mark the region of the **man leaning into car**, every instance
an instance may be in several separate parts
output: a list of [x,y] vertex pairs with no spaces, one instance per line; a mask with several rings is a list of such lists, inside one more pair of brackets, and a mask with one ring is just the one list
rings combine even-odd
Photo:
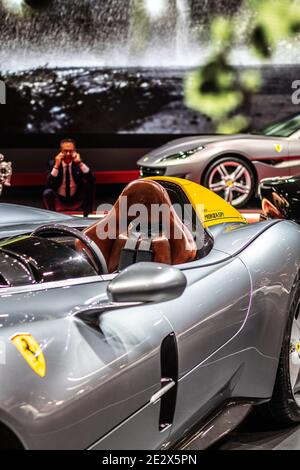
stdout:
[[48,165],[48,170],[46,188],[43,194],[43,198],[44,206],[49,210],[56,211],[73,210],[82,208],[85,218],[93,211],[94,187],[95,183],[93,174],[88,166],[82,161],[79,153],[77,153],[75,141],[71,139],[63,139],[60,144],[60,152]]

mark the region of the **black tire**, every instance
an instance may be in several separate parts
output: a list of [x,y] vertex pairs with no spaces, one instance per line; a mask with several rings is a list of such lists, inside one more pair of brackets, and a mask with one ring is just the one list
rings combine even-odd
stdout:
[[300,304],[299,297],[300,291],[298,283],[298,288],[296,289],[297,297],[295,295],[290,314],[285,330],[276,378],[272,398],[270,401],[258,407],[261,415],[274,423],[288,425],[300,422],[300,398],[298,404],[293,393],[290,381],[289,359],[292,327],[294,318],[298,318],[300,310]]
[[243,159],[236,156],[232,156],[228,154],[228,155],[222,157],[216,160],[211,164],[207,168],[204,173],[202,180],[202,184],[207,187],[209,187],[209,179],[211,174],[216,167],[223,163],[234,162],[245,167],[248,172],[250,176],[251,182],[251,188],[248,197],[244,200],[242,204],[233,204],[237,208],[244,207],[254,195],[256,190],[256,178],[253,170],[250,164],[249,164]]

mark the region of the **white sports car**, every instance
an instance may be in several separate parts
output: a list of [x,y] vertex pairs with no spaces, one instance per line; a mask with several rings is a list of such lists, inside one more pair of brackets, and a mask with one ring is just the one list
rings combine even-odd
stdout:
[[269,126],[261,131],[250,134],[230,135],[203,135],[174,140],[148,153],[138,161],[142,177],[153,176],[175,176],[188,179],[204,185],[224,198],[235,207],[243,207],[257,191],[257,187],[260,180],[267,177],[296,175],[300,173],[300,114],[292,117]]

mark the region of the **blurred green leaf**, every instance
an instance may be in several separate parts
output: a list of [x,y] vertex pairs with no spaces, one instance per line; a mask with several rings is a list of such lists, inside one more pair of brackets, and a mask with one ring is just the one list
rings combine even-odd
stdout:
[[217,125],[217,132],[221,134],[233,134],[243,132],[247,130],[249,126],[249,120],[243,115],[239,114],[231,118],[226,119],[221,122]]
[[[202,67],[188,75],[185,81],[185,101],[187,106],[210,117],[215,123],[218,132],[225,133],[233,133],[240,132],[249,128],[250,123],[249,119],[241,114],[241,108],[249,103],[250,96],[261,88],[262,80],[261,73],[256,70],[247,70],[242,72],[230,64],[230,53],[233,48],[240,47],[239,38],[239,13],[235,18],[217,17],[212,20],[210,32],[210,40],[213,52],[209,59]],[[300,0],[245,0],[244,12],[247,8],[252,21],[247,23],[249,40],[248,46],[256,55],[263,59],[270,59],[279,41],[291,38],[300,31]]]
[[259,57],[266,58],[270,58],[279,41],[293,36],[300,28],[300,13],[299,2],[295,2],[291,0],[259,0],[248,0],[249,5],[255,10],[257,19],[250,36],[250,40],[253,50]]
[[251,43],[251,47],[254,53],[259,57],[263,59],[267,59],[271,57],[272,53],[271,45],[265,29],[260,25],[257,25],[254,29],[253,31],[250,39]]
[[144,51],[147,46],[150,35],[150,21],[145,8],[144,2],[140,0],[132,0],[131,23],[131,29],[130,33],[131,37],[130,46],[130,51],[132,55],[136,55],[140,54]]
[[234,25],[231,19],[220,16],[213,18],[211,26],[211,38],[212,42],[217,49],[221,48],[223,49],[230,46],[233,42],[234,38]]
[[243,97],[242,92],[239,90],[234,88],[226,87],[224,89],[213,86],[209,87],[209,83],[205,81],[205,70],[200,69],[200,70],[189,74],[185,82],[185,101],[187,106],[211,117],[217,120],[226,116],[242,103]]
[[262,83],[262,79],[261,74],[259,71],[255,70],[248,70],[243,72],[242,72],[240,76],[241,83],[245,91],[253,93],[257,92],[260,88]]

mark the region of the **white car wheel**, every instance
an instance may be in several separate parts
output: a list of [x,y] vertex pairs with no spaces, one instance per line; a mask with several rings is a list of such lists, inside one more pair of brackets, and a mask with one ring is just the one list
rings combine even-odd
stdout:
[[223,158],[213,163],[207,170],[204,183],[209,189],[215,192],[235,207],[241,207],[245,205],[252,196],[255,188],[255,181],[252,169],[242,160],[232,157],[234,158]]

